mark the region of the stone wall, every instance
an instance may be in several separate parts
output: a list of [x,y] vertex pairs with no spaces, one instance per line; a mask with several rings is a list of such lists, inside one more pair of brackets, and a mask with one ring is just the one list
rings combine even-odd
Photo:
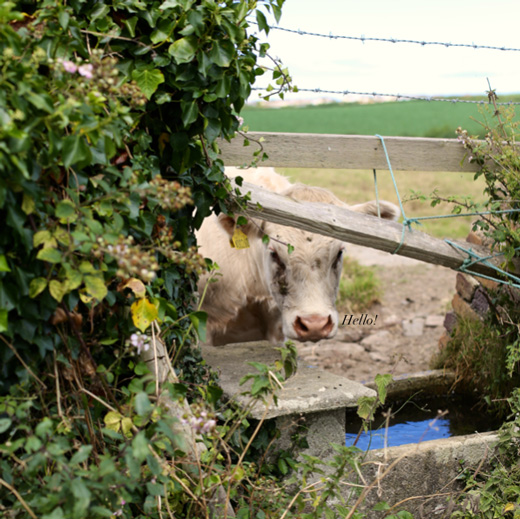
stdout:
[[[490,310],[490,305],[492,294],[498,290],[506,290],[509,292],[508,296],[520,301],[520,291],[511,288],[507,286],[488,279],[474,276],[459,272],[456,277],[455,295],[452,300],[452,309],[446,313],[444,324],[445,331],[439,341],[439,348],[444,349],[450,340],[452,334],[460,320],[483,320]],[[483,245],[489,245],[481,234],[471,231],[466,239],[470,244]]]

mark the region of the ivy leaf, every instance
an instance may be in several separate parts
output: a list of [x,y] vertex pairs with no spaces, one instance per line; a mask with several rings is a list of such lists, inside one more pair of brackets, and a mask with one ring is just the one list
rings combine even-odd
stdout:
[[132,278],[122,287],[124,288],[128,288],[132,290],[134,294],[137,298],[143,298],[146,294],[146,288],[143,282],[140,280],[136,278]]
[[223,41],[219,43],[214,41],[210,54],[211,59],[218,65],[222,67],[229,67],[235,53],[235,49],[233,45],[230,41]]
[[64,219],[70,221],[76,216],[75,212],[76,208],[74,204],[71,200],[66,199],[59,202],[56,207],[55,214],[57,218]]
[[206,312],[201,311],[197,311],[190,314],[189,315],[190,320],[192,323],[196,331],[198,336],[203,343],[206,339],[206,330],[207,316]]
[[8,310],[6,309],[0,309],[0,333],[5,332],[8,330]]
[[140,462],[143,462],[148,454],[150,453],[148,441],[145,435],[145,431],[140,431],[134,438],[132,442],[132,453],[134,458]]
[[131,311],[132,319],[134,324],[141,332],[145,332],[150,325],[158,316],[158,310],[146,297],[134,302],[131,306]]
[[377,387],[378,394],[381,404],[384,404],[386,399],[387,393],[387,386],[392,382],[393,378],[391,374],[387,374],[383,375],[378,374],[375,378],[375,382]]
[[11,272],[11,270],[8,265],[6,257],[3,253],[1,256],[0,254],[0,272]]
[[62,301],[64,295],[68,292],[68,288],[66,283],[59,282],[58,280],[51,280],[49,283],[49,291],[52,297],[59,303]]
[[62,155],[63,165],[67,168],[80,162],[90,161],[92,157],[90,149],[84,137],[77,135],[66,136],[63,142]]
[[104,418],[104,422],[107,428],[113,431],[118,432],[121,426],[121,422],[122,416],[121,414],[115,411],[111,411],[106,414]]
[[58,227],[54,232],[54,236],[59,243],[65,246],[70,246],[71,242],[71,237],[69,233],[63,228],[62,227]]
[[35,202],[32,196],[31,196],[24,192],[22,202],[21,208],[24,213],[28,215],[32,214],[34,212],[35,208]]
[[182,119],[184,125],[187,126],[196,120],[198,116],[198,107],[197,102],[194,100],[190,102],[181,101]]
[[62,256],[60,251],[54,248],[49,247],[45,247],[39,251],[36,257],[41,260],[49,262],[54,264],[58,263],[62,260]]
[[139,87],[149,100],[153,94],[156,90],[159,85],[165,81],[164,76],[161,71],[155,69],[149,70],[146,69],[142,70],[134,70],[132,74],[132,78],[136,81]]
[[42,244],[44,245],[44,248],[53,248],[57,246],[57,240],[52,236],[51,232],[47,230],[42,230],[44,231],[39,231],[34,234],[33,239],[33,244],[35,248]]
[[136,395],[134,404],[136,412],[138,415],[142,416],[146,415],[151,412],[152,408],[148,395],[144,392],[140,392]]
[[197,47],[196,40],[193,36],[187,36],[176,41],[168,48],[168,53],[174,57],[177,63],[186,63],[191,61],[194,57],[197,51]]
[[376,402],[377,401],[376,397],[369,397],[365,396],[358,399],[358,406],[357,413],[362,419],[367,420],[372,420]]
[[256,18],[259,29],[265,31],[266,35],[269,33],[269,26],[266,19],[265,15],[260,11],[256,9]]
[[126,417],[121,420],[121,426],[123,434],[127,437],[131,437],[131,433],[133,426],[132,418]]
[[94,298],[100,301],[106,296],[108,291],[104,281],[103,277],[91,275],[84,275],[84,281],[87,293]]
[[1,418],[0,421],[0,434],[1,434],[8,430],[12,423],[12,420],[9,418]]
[[39,277],[32,280],[29,286],[29,296],[30,298],[34,298],[38,296],[47,286],[47,281],[44,277]]
[[162,10],[175,7],[180,6],[186,10],[186,11],[190,8],[194,1],[195,0],[165,0],[158,8]]

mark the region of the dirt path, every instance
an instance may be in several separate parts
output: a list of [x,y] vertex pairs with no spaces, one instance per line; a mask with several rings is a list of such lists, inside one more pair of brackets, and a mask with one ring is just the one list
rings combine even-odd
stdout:
[[[331,372],[344,375],[351,379],[361,381],[373,380],[377,373],[391,373],[397,375],[430,369],[430,360],[438,350],[438,341],[443,332],[444,315],[449,308],[455,289],[455,272],[445,268],[361,247],[350,245],[347,252],[364,265],[375,265],[383,287],[383,296],[380,302],[362,314],[348,316],[340,315],[340,328],[336,339],[313,344],[307,343],[299,346],[300,355],[310,364]],[[376,324],[369,324],[371,319]]]

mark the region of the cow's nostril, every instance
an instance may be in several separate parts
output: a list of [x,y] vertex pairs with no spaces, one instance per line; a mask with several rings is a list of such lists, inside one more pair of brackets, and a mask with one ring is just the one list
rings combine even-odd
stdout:
[[304,323],[300,317],[297,317],[294,325],[296,329],[297,329],[303,332],[307,332],[308,330]]
[[307,316],[298,316],[293,323],[293,328],[299,340],[306,341],[316,341],[328,337],[334,326],[331,316],[324,316],[316,314],[312,314]]

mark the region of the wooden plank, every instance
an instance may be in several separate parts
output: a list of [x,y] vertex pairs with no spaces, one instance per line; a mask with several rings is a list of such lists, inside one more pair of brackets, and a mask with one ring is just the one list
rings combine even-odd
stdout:
[[[221,141],[222,158],[227,166],[240,166],[251,162],[255,151],[261,147],[255,141],[263,140],[262,145],[269,158],[261,164],[267,166],[333,169],[366,169],[389,170],[380,138],[372,136],[285,133],[248,132],[247,137],[250,141],[250,146],[243,146],[244,139],[240,134],[230,142]],[[384,137],[393,171],[429,171],[474,172],[478,167],[464,159],[466,151],[457,139],[444,139],[405,137]]]
[[[252,217],[336,238],[343,241],[393,253],[402,241],[403,225],[397,222],[384,220],[371,216],[354,212],[342,207],[332,205],[297,201],[266,190],[254,185],[244,182],[240,190],[242,194],[250,193],[251,197],[243,209],[234,208],[234,211]],[[396,254],[457,270],[466,258],[465,254],[444,241],[414,229],[410,231],[406,230],[403,243]],[[494,275],[495,271],[489,266],[480,263],[472,266],[470,270],[474,274]],[[487,249],[459,241],[461,247],[470,248],[482,257],[490,254]],[[497,258],[494,264],[500,263]]]

